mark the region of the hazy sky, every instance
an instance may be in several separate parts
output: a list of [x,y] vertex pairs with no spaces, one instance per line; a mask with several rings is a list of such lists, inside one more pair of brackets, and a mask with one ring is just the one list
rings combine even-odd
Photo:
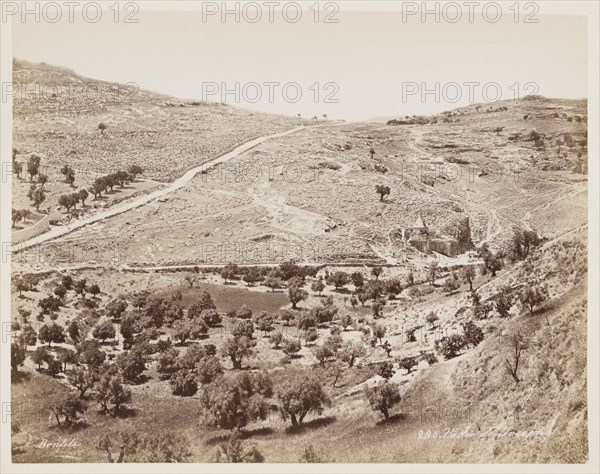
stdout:
[[[504,98],[513,98],[518,88],[521,97],[534,90],[525,88],[525,83],[535,83],[539,88],[538,93],[549,97],[582,98],[587,96],[586,18],[579,16],[538,16],[538,24],[515,22],[507,16],[494,25],[477,17],[473,23],[403,21],[400,13],[337,12],[338,24],[314,22],[307,11],[298,23],[285,23],[278,14],[273,22],[235,23],[232,16],[225,24],[215,16],[203,22],[200,12],[167,13],[137,12],[138,23],[116,23],[107,11],[98,23],[60,21],[55,23],[13,20],[13,53],[16,58],[68,67],[86,77],[124,83],[135,82],[142,88],[185,98],[221,101],[222,82],[231,90],[240,82],[239,106],[278,113],[308,116],[327,114],[332,118],[356,120],[374,117],[435,113],[469,103],[469,88],[464,82],[474,82],[475,101],[481,101],[483,84],[498,83],[487,87],[488,98],[493,99],[499,90]],[[433,90],[440,82],[440,95],[430,94],[423,99],[419,92],[423,86]],[[417,83],[417,94],[403,97],[406,83]],[[275,82],[273,103],[269,102],[269,88],[264,82]],[[216,94],[208,95],[207,83],[216,83]],[[338,103],[324,103],[329,92]],[[299,89],[303,95],[297,103],[292,102]],[[298,83],[287,87],[287,99],[283,93],[283,84]],[[233,93],[225,98],[230,103],[237,101]],[[315,97],[315,83],[319,84],[319,96]],[[252,82],[260,84],[260,88],[245,85]],[[261,100],[251,104],[258,94],[262,94]],[[456,82],[460,87],[444,85]]]

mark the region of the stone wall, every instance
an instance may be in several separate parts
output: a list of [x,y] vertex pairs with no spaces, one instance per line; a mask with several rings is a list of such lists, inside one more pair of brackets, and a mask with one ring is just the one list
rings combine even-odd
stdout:
[[48,231],[50,228],[49,220],[50,220],[48,215],[33,213],[32,216],[33,219],[38,219],[36,223],[29,227],[16,231],[12,232],[12,243],[15,244],[26,241],[43,233]]
[[428,254],[434,251],[444,255],[450,257],[456,256],[459,252],[459,250],[456,241],[437,239],[426,239],[422,240],[410,240],[409,243],[414,247],[421,252]]

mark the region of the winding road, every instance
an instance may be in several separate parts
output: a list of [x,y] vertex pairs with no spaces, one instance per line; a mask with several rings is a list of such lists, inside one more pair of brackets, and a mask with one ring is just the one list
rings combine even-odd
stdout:
[[198,173],[212,166],[224,163],[268,140],[285,136],[295,133],[308,127],[301,126],[286,131],[256,138],[240,145],[228,152],[189,170],[164,188],[136,197],[84,218],[65,225],[55,227],[49,231],[26,241],[14,245],[12,251],[16,253],[42,243],[65,235],[85,226],[114,216],[144,205],[154,200],[176,191],[188,184]]

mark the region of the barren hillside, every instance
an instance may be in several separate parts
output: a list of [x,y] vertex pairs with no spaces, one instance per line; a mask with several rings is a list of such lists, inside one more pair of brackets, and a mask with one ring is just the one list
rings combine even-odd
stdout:
[[[139,244],[137,253],[121,263],[148,264],[272,263],[292,259],[305,263],[385,262],[413,268],[419,256],[403,237],[420,212],[433,237],[454,239],[460,223],[468,219],[473,243],[499,249],[509,241],[514,227],[532,228],[548,239],[582,226],[587,220],[587,126],[585,120],[585,102],[536,99],[499,103],[487,110],[474,106],[427,119],[430,123],[418,125],[344,124],[322,124],[260,145],[224,164],[209,168],[183,188],[153,203],[71,234],[66,240],[78,246],[94,249],[99,241],[126,244],[134,240]],[[390,186],[390,193],[381,200],[376,185]]]
[[[146,177],[169,181],[192,167],[200,164],[252,138],[292,128],[300,123],[299,119],[252,112],[221,104],[178,99],[142,90],[135,84],[110,83],[82,77],[69,70],[44,64],[34,64],[16,60],[13,65],[13,78],[15,83],[13,144],[22,154],[37,153],[44,157],[44,166],[59,167],[68,164],[76,170],[98,173],[107,173],[126,168],[130,163],[143,164]],[[100,122],[108,126],[103,134],[98,128]]]

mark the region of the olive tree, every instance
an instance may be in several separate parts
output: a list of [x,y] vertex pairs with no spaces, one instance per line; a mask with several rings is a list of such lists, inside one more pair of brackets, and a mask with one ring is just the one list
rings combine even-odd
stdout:
[[279,386],[277,393],[280,412],[284,420],[290,419],[292,426],[296,426],[303,423],[304,419],[311,411],[320,414],[326,406],[330,406],[331,402],[320,381],[313,372],[306,371],[288,379]]
[[392,408],[401,401],[401,397],[399,393],[399,386],[386,380],[372,387],[367,387],[365,390],[365,395],[371,407],[375,411],[380,411],[386,420],[389,419],[391,407]]

